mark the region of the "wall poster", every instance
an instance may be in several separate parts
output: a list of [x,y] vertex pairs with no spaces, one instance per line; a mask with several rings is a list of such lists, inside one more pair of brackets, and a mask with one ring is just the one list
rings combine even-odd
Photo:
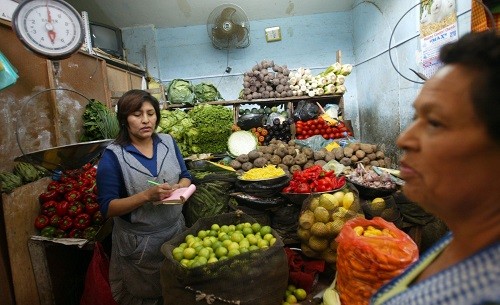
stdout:
[[445,44],[458,40],[456,5],[456,0],[422,0],[420,7],[420,39],[422,59],[423,73],[428,78],[432,76],[442,64],[438,59],[439,49]]

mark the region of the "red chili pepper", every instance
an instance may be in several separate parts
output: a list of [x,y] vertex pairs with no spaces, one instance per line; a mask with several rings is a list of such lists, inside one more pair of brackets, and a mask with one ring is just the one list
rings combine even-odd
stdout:
[[63,216],[60,220],[58,226],[61,230],[67,231],[73,227],[73,219],[67,215],[65,216]]
[[85,212],[89,214],[89,215],[93,215],[95,212],[99,211],[99,204],[95,202],[89,202],[85,203]]
[[57,215],[59,214],[55,214],[50,217],[49,222],[51,226],[57,227],[60,219],[61,219],[61,216]]
[[80,200],[82,196],[81,192],[75,189],[69,191],[64,195],[65,199],[69,202],[73,202],[78,201]]
[[59,193],[55,190],[50,190],[48,191],[40,193],[38,197],[40,204],[42,204],[48,201],[54,200],[54,201],[58,200],[59,196]]
[[92,216],[92,223],[95,225],[102,225],[104,223],[105,219],[104,217],[100,211],[96,211]]
[[84,171],[87,171],[93,167],[93,165],[91,163],[87,163],[83,165],[82,168]]
[[67,201],[63,200],[63,201],[58,202],[56,206],[56,214],[60,216],[61,217],[67,215],[69,206],[69,204]]
[[34,224],[36,228],[36,229],[41,230],[49,225],[49,217],[48,217],[45,215],[38,215],[35,220]]
[[82,213],[84,207],[82,203],[77,201],[73,201],[75,202],[70,202],[69,205],[67,212],[68,215],[73,218]]
[[74,220],[74,227],[82,230],[86,228],[90,225],[91,221],[90,215],[86,213],[82,213],[78,215],[77,215]]
[[41,208],[41,212],[42,214],[48,216],[46,217],[50,217],[55,214],[56,214],[56,208],[57,202],[52,200],[43,203]]

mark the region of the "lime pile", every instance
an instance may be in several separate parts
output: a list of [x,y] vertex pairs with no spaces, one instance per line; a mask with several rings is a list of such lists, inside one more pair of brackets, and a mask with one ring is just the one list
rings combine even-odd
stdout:
[[246,222],[235,225],[226,225],[212,224],[210,229],[198,231],[196,235],[190,233],[185,237],[184,242],[172,250],[173,258],[186,268],[195,268],[209,263],[213,263],[236,256],[242,253],[269,248],[276,242],[276,238],[272,235],[270,226]]
[[284,297],[282,304],[283,305],[295,304],[306,299],[307,295],[307,293],[304,289],[296,287],[295,285],[290,284],[285,292]]

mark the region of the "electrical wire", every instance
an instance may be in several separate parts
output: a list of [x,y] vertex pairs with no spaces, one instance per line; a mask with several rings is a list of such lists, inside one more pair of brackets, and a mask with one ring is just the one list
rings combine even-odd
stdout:
[[[388,46],[389,57],[391,64],[395,70],[400,76],[409,81],[415,83],[419,84],[423,84],[426,82],[416,81],[415,81],[403,75],[396,67],[393,60],[391,53],[392,48],[391,45],[392,39],[394,35],[396,29],[399,24],[406,15],[413,9],[417,6],[421,4],[420,2],[413,6],[402,15],[396,24],[392,31],[389,41],[389,48]],[[475,1],[483,6],[489,18],[492,23],[493,30],[496,26],[493,15],[487,6],[480,0],[473,0]],[[422,79],[423,78],[421,74],[412,69],[409,69],[413,72],[420,78]]]

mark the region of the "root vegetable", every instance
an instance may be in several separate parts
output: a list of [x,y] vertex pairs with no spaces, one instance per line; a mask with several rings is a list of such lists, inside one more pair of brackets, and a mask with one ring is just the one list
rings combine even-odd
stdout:
[[249,161],[249,158],[247,154],[243,154],[241,155],[240,155],[235,159],[239,162],[243,164],[244,163]]
[[274,155],[276,155],[280,157],[281,158],[283,158],[286,154],[287,156],[288,151],[287,150],[283,145],[282,147],[278,147],[275,151],[274,149]]
[[314,155],[314,151],[310,148],[308,147],[304,147],[302,150],[302,154],[304,154],[305,155],[307,159],[313,159]]
[[325,155],[324,161],[328,162],[335,159],[335,154],[332,150],[332,152],[327,152]]
[[317,160],[313,163],[316,165],[324,166],[327,162],[324,160]]
[[361,162],[366,165],[370,163],[371,160],[367,157],[363,157],[365,158],[361,159]]
[[292,166],[289,169],[290,173],[292,173],[293,175],[294,172],[302,170],[301,166],[296,164]]
[[353,151],[356,151],[360,149],[360,143],[351,143],[346,147],[349,147],[353,149]]
[[366,156],[372,161],[377,159],[376,155],[375,153],[371,153]]
[[254,167],[261,168],[263,167],[267,164],[268,160],[262,157],[257,157],[259,158],[256,158],[253,162]]
[[344,149],[344,156],[350,158],[353,154],[354,152],[352,148],[347,147],[345,148]]
[[314,165],[314,161],[310,160],[308,161],[303,165],[303,169],[306,169],[313,166]]
[[378,159],[382,159],[386,156],[385,155],[383,151],[377,151],[376,154],[376,158]]
[[252,161],[262,156],[262,153],[257,150],[253,150],[249,152],[248,155],[249,160]]
[[364,151],[364,152],[368,154],[373,153],[373,146],[371,144],[367,144],[361,143],[360,145],[360,149]]
[[282,162],[282,158],[280,156],[276,155],[272,155],[271,159],[269,160],[272,164],[277,165],[281,163]]
[[379,166],[379,162],[377,161],[372,161],[371,160],[370,165],[375,166]]
[[294,157],[290,155],[285,155],[287,156],[284,156],[282,160],[283,164],[288,165],[286,166],[291,166],[295,164]]
[[346,157],[343,157],[340,161],[340,163],[344,165],[345,166],[350,166],[351,164],[351,159]]
[[287,149],[287,154],[293,157],[295,157],[297,153],[297,152],[294,147],[288,146]]
[[295,158],[295,164],[298,165],[304,165],[308,160],[307,156],[303,153],[299,153]]
[[289,167],[287,165],[280,163],[282,164],[278,164],[277,167],[281,168],[286,172],[284,173],[289,172]]
[[274,155],[267,153],[265,153],[261,156],[267,160],[271,160],[271,159],[273,156]]
[[359,159],[356,155],[352,155],[350,158],[351,162],[354,163],[359,161]]
[[324,160],[326,155],[325,151],[321,150],[319,151],[314,151],[313,156],[314,160]]
[[358,159],[361,159],[365,157],[366,153],[362,150],[360,150],[360,149],[356,151],[355,154]]
[[247,171],[253,168],[253,164],[250,162],[246,162],[242,164],[241,167],[242,170]]
[[233,160],[230,162],[230,166],[234,169],[237,170],[241,168],[242,164],[238,161],[237,160]]
[[341,147],[337,147],[339,148],[335,148],[333,151],[336,160],[341,160],[344,156],[344,149]]

